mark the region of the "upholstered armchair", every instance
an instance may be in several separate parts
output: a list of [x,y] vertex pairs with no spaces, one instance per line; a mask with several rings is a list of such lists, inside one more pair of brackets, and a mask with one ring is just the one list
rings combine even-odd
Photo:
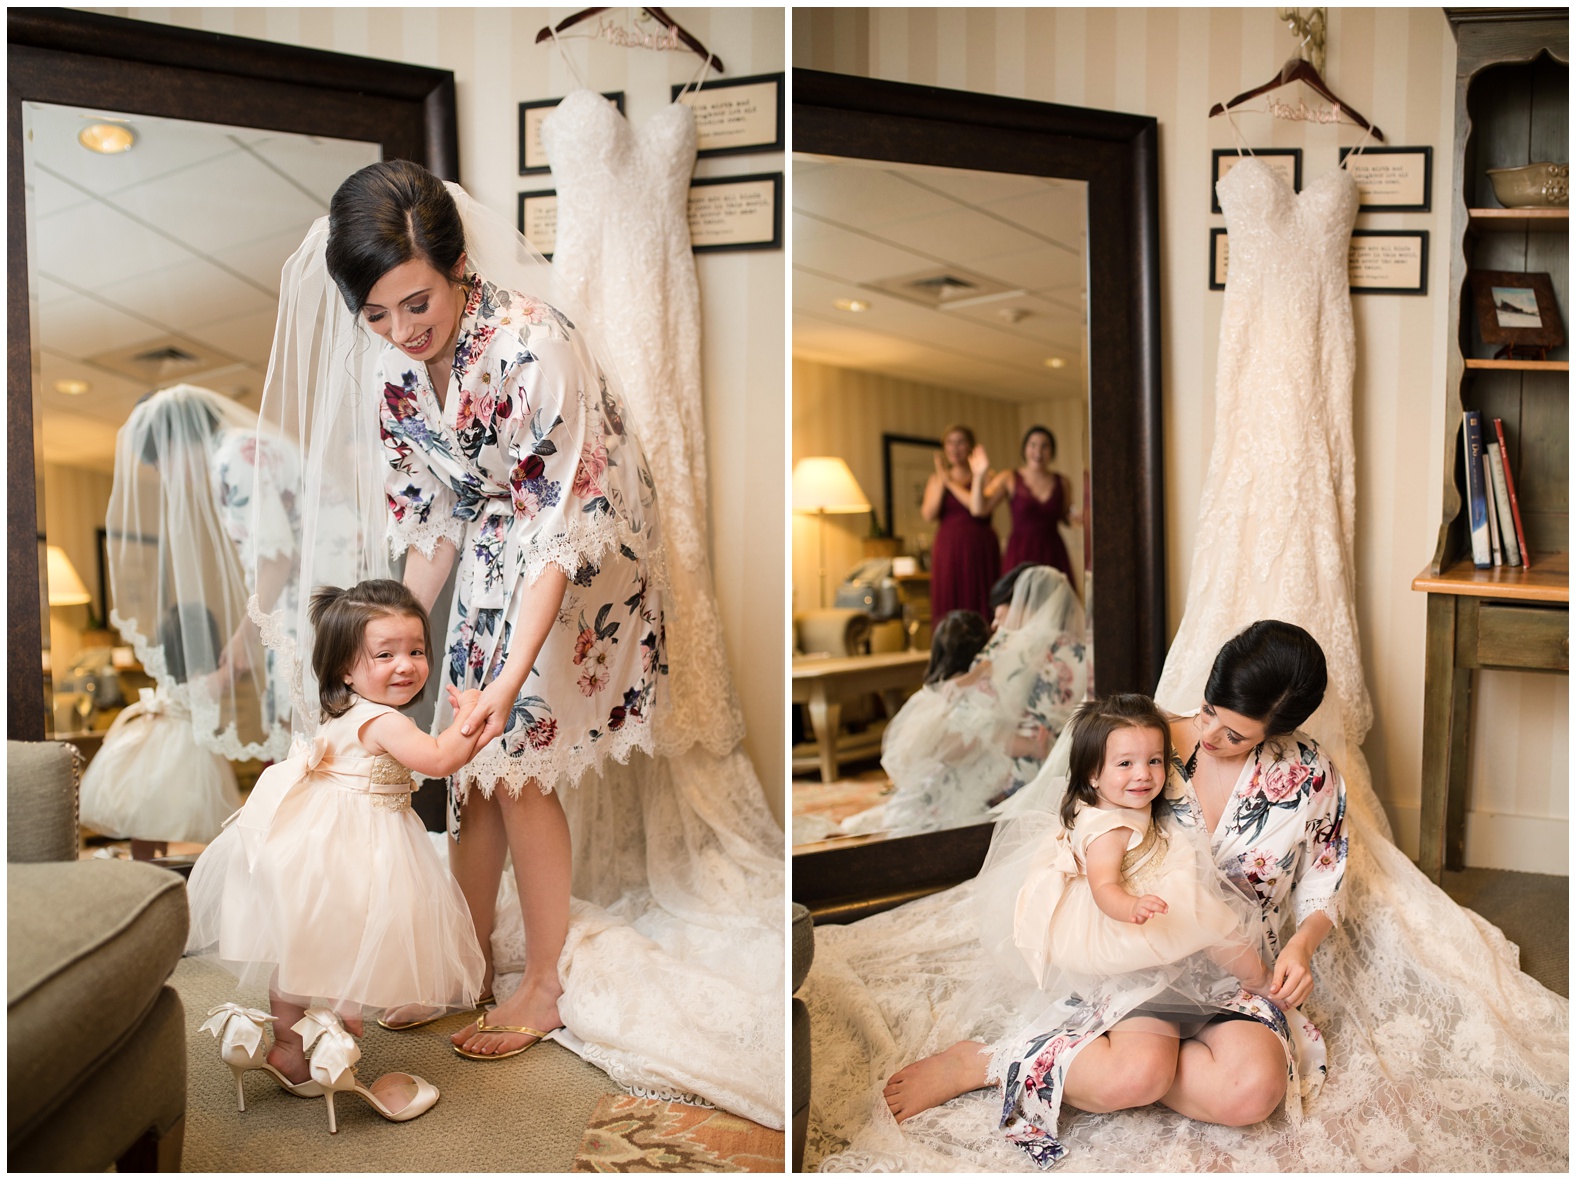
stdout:
[[79,756],[70,744],[12,741],[8,743],[7,800],[8,1167],[12,1171],[104,1171],[113,1163],[122,1171],[179,1170],[186,1092],[185,1020],[181,1001],[167,981],[183,952],[188,922],[184,883],[178,874],[140,862],[77,859]]

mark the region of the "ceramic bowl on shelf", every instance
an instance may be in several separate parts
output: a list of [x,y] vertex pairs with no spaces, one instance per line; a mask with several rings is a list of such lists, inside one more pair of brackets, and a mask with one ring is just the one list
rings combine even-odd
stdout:
[[1568,207],[1568,187],[1569,165],[1541,162],[1515,168],[1488,169],[1487,174],[1490,178],[1497,200],[1507,208]]

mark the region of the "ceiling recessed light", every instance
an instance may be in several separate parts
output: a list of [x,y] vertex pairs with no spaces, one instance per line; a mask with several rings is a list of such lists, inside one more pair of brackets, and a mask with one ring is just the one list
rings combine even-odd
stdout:
[[1058,356],[1054,356],[1045,359],[1044,364],[1048,367],[1054,369],[1060,369],[1065,367],[1067,363],[1065,358]]
[[84,394],[90,391],[91,387],[87,381],[79,379],[60,379],[53,384],[56,392],[65,395],[75,396]]
[[136,141],[136,135],[132,128],[122,123],[99,122],[88,125],[81,130],[77,138],[84,147],[97,153],[106,155],[122,153],[131,149]]
[[867,301],[859,299],[840,298],[834,301],[834,306],[839,310],[850,312],[862,312],[868,310],[870,305]]

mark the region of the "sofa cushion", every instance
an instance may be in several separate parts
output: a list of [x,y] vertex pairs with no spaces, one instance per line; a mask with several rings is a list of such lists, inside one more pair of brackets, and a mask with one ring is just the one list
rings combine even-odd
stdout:
[[813,921],[807,908],[795,902],[792,906],[792,985],[790,991],[797,991],[806,977],[813,961],[814,949]]
[[65,743],[8,741],[6,769],[7,789],[7,862],[71,861],[76,859],[78,844],[78,787],[82,765],[77,748]]
[[76,1085],[80,1076],[147,1013],[184,950],[188,921],[184,882],[177,874],[143,863],[105,860],[64,863],[8,865],[7,931],[8,1037],[8,1115],[11,1128],[24,1125]]

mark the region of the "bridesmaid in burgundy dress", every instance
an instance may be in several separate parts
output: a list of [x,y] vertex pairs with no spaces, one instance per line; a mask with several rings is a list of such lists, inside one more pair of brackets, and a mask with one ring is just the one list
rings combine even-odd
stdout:
[[1069,553],[1057,527],[1062,524],[1078,524],[1077,516],[1070,511],[1071,489],[1067,478],[1049,467],[1057,452],[1054,436],[1048,428],[1037,424],[1029,428],[1022,443],[1023,467],[1005,471],[985,482],[977,479],[972,485],[971,510],[977,516],[987,517],[1004,498],[1009,500],[1012,524],[1003,565],[1008,571],[1023,563],[1044,564],[1060,570],[1076,588]]
[[988,468],[982,448],[977,447],[972,430],[964,425],[949,426],[943,437],[943,452],[936,454],[936,470],[927,482],[920,511],[926,520],[938,522],[931,555],[931,619],[939,620],[953,609],[967,609],[989,618],[989,592],[1001,569],[999,541],[991,524],[989,509],[979,515],[971,511],[970,502],[980,496]]

